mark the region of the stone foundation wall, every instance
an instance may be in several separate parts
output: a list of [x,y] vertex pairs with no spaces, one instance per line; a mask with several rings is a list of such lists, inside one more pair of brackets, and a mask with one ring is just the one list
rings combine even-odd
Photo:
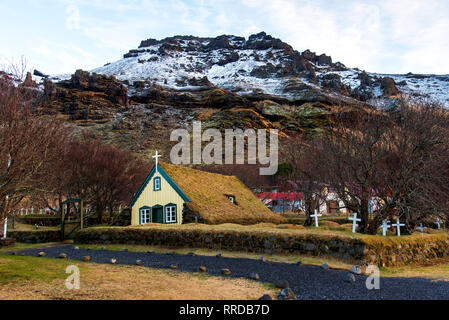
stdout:
[[15,239],[11,238],[7,238],[3,239],[4,238],[0,239],[0,249],[4,247],[7,247],[14,246],[15,243]]
[[18,242],[27,243],[35,243],[56,242],[61,241],[61,231],[57,230],[57,231],[51,230],[53,231],[8,231],[8,237],[13,238]]
[[381,241],[367,244],[365,247],[365,251],[364,258],[365,264],[374,264],[380,266],[398,266],[402,265],[424,263],[429,262],[434,259],[449,257],[449,239],[447,234],[426,234],[422,236],[418,235],[414,237],[394,237],[388,242]]
[[405,237],[398,239],[387,239],[377,236],[374,241],[367,242],[360,238],[356,238],[336,236],[320,236],[309,234],[285,235],[276,234],[260,231],[238,231],[210,232],[202,230],[172,230],[153,228],[131,228],[95,228],[78,231],[75,237],[75,243],[98,244],[125,244],[156,245],[174,247],[182,247],[201,248],[271,254],[309,254],[315,256],[326,256],[362,265],[373,264],[380,266],[390,266],[421,262],[425,262],[434,258],[440,258],[449,256],[449,240],[447,234],[431,235],[425,235],[421,238]]

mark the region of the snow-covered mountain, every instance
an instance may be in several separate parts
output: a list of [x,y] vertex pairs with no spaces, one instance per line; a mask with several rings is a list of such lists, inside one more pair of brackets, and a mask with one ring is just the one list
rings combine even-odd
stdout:
[[242,96],[266,95],[291,101],[341,100],[345,102],[356,100],[370,103],[380,99],[395,97],[402,93],[414,96],[426,96],[440,101],[449,107],[449,75],[426,75],[410,74],[402,75],[378,74],[347,67],[339,62],[334,63],[330,57],[324,54],[318,55],[308,50],[300,53],[287,44],[262,32],[251,36],[247,39],[231,35],[225,35],[214,38],[202,38],[191,36],[176,36],[160,40],[150,39],[142,41],[139,47],[128,52],[122,59],[93,70],[96,73],[115,76],[129,85],[129,95],[136,94],[134,83],[138,83],[138,92],[155,85],[177,91],[200,90],[205,87],[215,87],[225,89]]
[[121,148],[150,155],[155,149],[170,154],[170,131],[181,127],[188,128],[192,120],[201,120],[204,128],[278,128],[281,136],[319,134],[330,122],[334,114],[344,112],[350,113],[363,112],[365,104],[390,107],[401,94],[413,96],[425,96],[442,101],[449,109],[449,76],[408,74],[404,75],[391,75],[371,73],[348,67],[324,54],[318,55],[308,50],[299,53],[286,43],[260,32],[247,38],[225,35],[214,38],[202,38],[191,36],[176,36],[160,40],[150,39],[142,41],[139,47],[126,53],[122,59],[91,71],[77,70],[73,75],[49,76],[35,70],[33,80],[30,73],[21,85],[32,89],[39,97],[38,108],[48,114],[58,114],[76,129],[87,129],[94,135]]

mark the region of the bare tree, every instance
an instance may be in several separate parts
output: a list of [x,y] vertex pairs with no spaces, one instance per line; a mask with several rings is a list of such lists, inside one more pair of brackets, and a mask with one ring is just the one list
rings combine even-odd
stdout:
[[[447,146],[448,140],[447,111],[427,102],[418,104],[400,100],[395,108],[387,112],[376,110],[365,110],[350,114],[344,113],[337,115],[329,130],[325,134],[320,142],[321,154],[320,161],[326,170],[326,181],[336,192],[347,208],[359,214],[362,220],[359,227],[359,232],[374,233],[383,219],[395,216],[405,218],[409,230],[413,229],[414,225],[421,216],[446,211],[440,206],[447,200],[447,171],[448,157]],[[371,201],[377,201],[377,210],[369,217]]]
[[303,194],[303,198],[304,210],[306,217],[304,225],[309,227],[312,223],[312,215],[315,209],[319,209],[319,207],[324,200],[327,192],[326,185],[323,183],[324,179],[324,172],[320,157],[319,149],[310,141],[304,141],[301,137],[297,136],[284,140],[281,152],[282,159],[288,163],[290,168],[283,176],[291,191]]
[[127,204],[130,200],[135,192],[143,181],[148,173],[148,166],[129,152],[119,150],[111,146],[103,145],[95,140],[89,141],[91,153],[91,160],[88,166],[82,170],[86,177],[89,193],[89,201],[96,209],[96,214],[99,222],[102,223],[102,214],[108,207],[111,213],[113,208],[119,204]]
[[[46,163],[50,162],[57,157],[60,144],[60,137],[65,134],[65,129],[62,123],[53,117],[45,116],[37,112],[33,107],[39,93],[33,88],[28,87],[22,82],[20,76],[5,72],[0,72],[0,225],[8,215],[18,204],[23,198],[32,195],[39,186],[39,180],[44,178],[42,170]],[[22,69],[16,66],[17,70]]]
[[119,150],[112,146],[103,144],[98,140],[84,134],[79,138],[73,138],[67,142],[58,159],[48,166],[47,192],[43,195],[46,199],[55,198],[60,202],[66,198],[81,198],[87,204],[94,208],[98,224],[103,222],[103,212],[108,208],[111,210],[121,204],[126,205],[131,199],[133,195],[148,173],[148,166],[141,160],[129,152]]
[[449,194],[449,112],[436,103],[428,101],[408,101],[400,100],[397,107],[390,114],[393,123],[394,133],[389,140],[391,154],[378,169],[383,177],[383,191],[380,195],[384,204],[381,208],[375,222],[379,223],[384,218],[389,216],[393,213],[404,218],[408,230],[412,231],[417,223],[429,217],[447,220],[449,212],[447,205]]

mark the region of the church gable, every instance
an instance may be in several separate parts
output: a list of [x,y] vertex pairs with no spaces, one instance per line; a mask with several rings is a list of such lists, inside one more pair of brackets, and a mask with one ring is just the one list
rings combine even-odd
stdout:
[[[186,202],[190,202],[190,200],[187,196],[176,184],[159,164],[156,164],[150,172],[146,179],[133,198],[128,206],[133,207],[143,193],[146,193],[154,191],[175,192]],[[169,190],[166,190],[168,186]]]
[[131,201],[129,206],[131,207],[131,225],[138,225],[150,223],[173,224],[182,224],[184,203],[191,201],[186,195],[160,165],[156,163],[143,183]]

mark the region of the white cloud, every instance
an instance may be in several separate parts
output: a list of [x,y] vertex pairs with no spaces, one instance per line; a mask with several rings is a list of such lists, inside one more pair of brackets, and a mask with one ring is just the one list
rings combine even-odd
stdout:
[[77,69],[81,68],[87,70],[92,69],[102,64],[103,59],[84,49],[74,45],[57,42],[49,41],[45,39],[40,39],[37,46],[33,47],[31,52],[33,59],[31,67],[36,68],[45,73],[55,74],[72,73]]
[[[73,63],[71,70],[98,61],[100,65],[118,58],[128,50],[136,47],[140,41],[149,37],[158,39],[179,34],[205,36],[217,36],[221,34],[233,34],[247,37],[251,34],[263,31],[288,43],[301,52],[306,49],[331,55],[334,61],[340,61],[349,66],[376,72],[393,73],[449,73],[449,60],[445,57],[449,49],[449,2],[445,0],[412,1],[406,0],[385,1],[381,0],[344,0],[338,1],[322,0],[218,0],[213,2],[201,0],[54,0],[57,4],[54,9],[63,16],[62,22],[70,30],[77,30],[68,37],[64,37],[67,30],[50,33],[43,31],[56,21],[52,16],[45,16],[46,8],[42,4],[42,12],[33,24],[36,28],[43,27],[41,34],[45,34],[45,40],[51,43],[64,42],[64,46],[71,46],[88,51],[92,58],[79,53],[81,58],[65,56]],[[14,42],[12,38],[3,45],[10,53],[23,52],[28,56],[32,49],[26,51],[21,41]],[[53,57],[54,68],[68,69],[67,62],[62,63],[56,56],[57,52],[49,52]],[[82,66],[75,65],[81,59]],[[40,2],[32,1],[39,7]],[[35,14],[27,19],[34,19]],[[37,57],[30,57],[35,62]]]
[[340,61],[349,66],[376,72],[395,73],[403,73],[411,71],[418,73],[449,73],[449,59],[443,58],[449,50],[449,38],[447,34],[449,27],[449,2],[442,0],[414,1],[404,0],[387,1],[375,0],[363,1],[343,0],[338,2],[322,0],[299,0],[295,1],[285,0],[244,0],[243,3],[248,12],[247,17],[253,29],[246,26],[243,30],[263,30],[290,44],[296,49],[301,51],[307,49],[320,53],[331,55],[334,61]]
[[66,11],[66,25],[69,30],[75,30],[80,29],[80,20],[81,20],[80,16],[80,12],[78,7],[72,4],[72,5],[67,6]]

